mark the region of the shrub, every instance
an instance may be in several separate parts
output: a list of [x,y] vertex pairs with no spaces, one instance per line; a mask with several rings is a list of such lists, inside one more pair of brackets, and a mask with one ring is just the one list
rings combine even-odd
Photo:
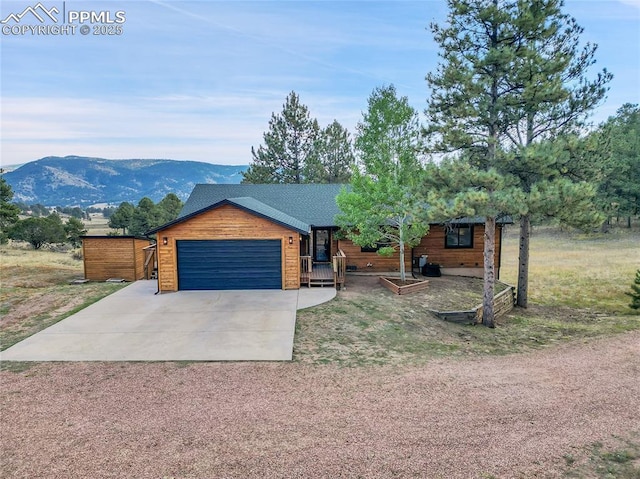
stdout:
[[629,306],[633,309],[640,309],[640,269],[636,271],[636,276],[634,282],[631,287],[632,291],[631,293],[625,293],[633,299]]

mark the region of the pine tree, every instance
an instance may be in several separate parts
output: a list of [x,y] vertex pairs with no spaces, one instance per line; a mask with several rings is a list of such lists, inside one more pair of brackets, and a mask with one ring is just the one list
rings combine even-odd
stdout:
[[609,118],[594,135],[599,145],[611,154],[611,166],[607,171],[599,185],[599,196],[604,205],[609,216],[626,216],[628,226],[630,226],[630,217],[640,213],[640,109],[637,104],[625,104],[617,111],[616,115]]
[[158,207],[150,198],[145,197],[140,200],[133,213],[129,228],[129,234],[136,236],[143,236],[151,229],[162,224],[162,216]]
[[134,213],[135,209],[134,205],[128,202],[122,202],[109,216],[108,227],[115,229],[122,229],[124,234],[126,234],[130,227],[132,218]]
[[55,212],[46,217],[31,217],[18,221],[10,233],[10,237],[15,240],[25,241],[31,244],[36,250],[48,244],[62,244],[66,242],[66,236],[63,223],[60,217]]
[[571,158],[558,151],[550,152],[538,147],[539,143],[549,142],[557,147],[562,144],[563,137],[576,134],[582,129],[589,114],[604,97],[612,75],[605,70],[597,74],[592,82],[586,78],[587,71],[595,62],[596,45],[588,44],[582,49],[578,40],[583,31],[574,19],[561,11],[563,4],[562,0],[533,0],[508,4],[506,10],[513,10],[513,35],[516,40],[512,68],[508,70],[505,81],[513,90],[513,99],[508,104],[509,120],[505,126],[505,137],[510,141],[513,153],[504,164],[498,166],[502,171],[517,176],[524,192],[533,198],[520,218],[519,271],[518,278],[517,304],[524,308],[528,303],[529,240],[532,218],[541,213],[549,214],[550,206],[534,199],[536,189],[563,192],[565,203],[554,214],[566,223],[581,227],[596,226],[603,221],[596,209],[594,186],[585,181],[573,181],[566,172],[571,168]]
[[355,159],[352,144],[348,130],[341,125],[337,120],[335,120],[321,131],[315,146],[315,153],[310,160],[307,161],[307,167],[306,180],[311,183],[348,183],[351,177],[351,169]]
[[67,221],[66,225],[64,225],[64,230],[66,234],[67,240],[74,248],[78,248],[82,245],[81,236],[85,235],[87,232],[82,221],[74,217],[70,217]]
[[[467,151],[477,163],[478,171],[474,172],[480,177],[482,170],[488,171],[496,166],[501,137],[510,120],[510,105],[513,100],[512,88],[505,80],[513,64],[516,47],[513,32],[513,8],[502,8],[496,0],[490,2],[479,0],[448,0],[449,12],[446,26],[431,25],[435,40],[439,45],[442,60],[436,72],[427,75],[427,80],[432,90],[427,111],[430,121],[428,132],[433,140],[433,149],[440,152]],[[478,203],[473,211],[485,217],[483,325],[494,327],[493,301],[495,278],[495,228],[497,213],[491,204],[482,209]],[[485,193],[492,193],[491,189],[485,189]]]
[[[437,71],[426,76],[432,91],[427,112],[431,121],[427,131],[431,134],[433,150],[443,152],[466,152],[475,167],[487,171],[491,169],[506,178],[516,178],[521,192],[531,197],[531,201],[504,213],[519,214],[521,218],[521,241],[519,265],[518,300],[521,307],[527,304],[529,233],[531,215],[551,210],[550,205],[545,204],[538,192],[562,192],[576,207],[590,208],[588,199],[593,196],[593,187],[584,183],[571,184],[563,175],[566,164],[554,161],[554,156],[539,144],[576,131],[590,110],[602,99],[611,76],[605,71],[591,84],[584,77],[585,71],[593,62],[594,46],[578,49],[578,36],[582,31],[571,18],[561,13],[562,2],[558,0],[507,1],[495,0],[448,0],[449,12],[446,26],[431,25],[435,40],[440,45],[442,61]],[[575,219],[581,216],[584,221],[596,221],[598,216],[577,209]],[[485,244],[485,256],[489,256],[493,248],[490,239]],[[486,214],[487,222],[493,222],[496,218]],[[485,284],[489,281],[490,272],[485,271]],[[485,257],[485,264],[490,264],[489,258]]]
[[13,192],[11,187],[1,175],[0,177],[0,244],[4,244],[8,241],[10,229],[18,222],[20,212],[20,208],[16,205],[11,203],[13,196]]
[[164,223],[167,223],[177,218],[183,206],[183,203],[175,193],[169,193],[157,204],[160,215],[158,219],[158,226]]
[[311,118],[308,108],[300,102],[298,95],[293,90],[287,97],[281,114],[272,114],[269,124],[269,130],[263,134],[264,145],[251,149],[253,161],[248,170],[243,173],[243,183],[303,183],[308,181],[305,175],[307,164],[314,162],[315,147],[319,133],[319,126],[316,120]]
[[640,270],[637,270],[635,278],[634,283],[631,287],[632,291],[631,293],[625,293],[633,299],[629,306],[633,309],[640,309]]

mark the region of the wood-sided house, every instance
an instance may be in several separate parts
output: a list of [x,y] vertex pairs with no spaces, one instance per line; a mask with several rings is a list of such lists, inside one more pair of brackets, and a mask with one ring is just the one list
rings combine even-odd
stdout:
[[[186,290],[233,289],[297,289],[306,284],[334,283],[338,269],[365,272],[390,272],[398,270],[399,256],[385,257],[378,255],[375,248],[363,248],[340,236],[335,218],[339,211],[335,198],[345,185],[331,184],[267,184],[253,185],[197,184],[177,219],[148,232],[157,236],[158,289],[162,292]],[[407,270],[411,270],[412,258],[428,255],[428,262],[440,264],[443,274],[482,276],[484,229],[482,221],[464,219],[444,225],[432,225],[429,234],[406,256]],[[502,224],[498,224],[496,234],[496,269],[500,266]]]

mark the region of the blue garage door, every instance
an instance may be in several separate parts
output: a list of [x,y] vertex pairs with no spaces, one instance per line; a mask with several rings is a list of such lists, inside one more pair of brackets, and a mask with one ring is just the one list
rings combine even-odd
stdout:
[[179,240],[177,244],[178,284],[180,290],[223,290],[246,289],[282,289],[281,240]]

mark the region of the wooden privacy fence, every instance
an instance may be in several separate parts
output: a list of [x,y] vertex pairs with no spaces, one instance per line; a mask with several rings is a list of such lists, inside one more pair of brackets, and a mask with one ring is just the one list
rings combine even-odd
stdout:
[[144,278],[139,279],[156,279],[157,277],[156,249],[157,245],[155,244],[143,248],[146,256],[144,264]]

